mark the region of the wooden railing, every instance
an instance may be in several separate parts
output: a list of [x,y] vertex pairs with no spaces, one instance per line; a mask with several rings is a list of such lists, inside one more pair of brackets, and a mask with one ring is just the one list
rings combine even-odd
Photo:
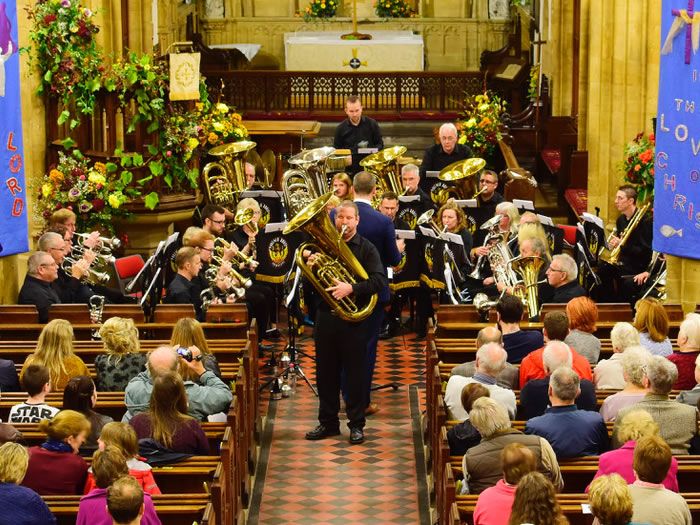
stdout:
[[440,120],[454,119],[461,110],[464,97],[483,92],[483,75],[479,72],[386,72],[378,73],[255,71],[216,71],[207,73],[207,81],[212,99],[216,100],[221,95],[220,100],[236,107],[248,119],[283,118],[312,118],[316,120],[341,120],[344,116],[343,110],[346,97],[355,94],[360,96],[364,108],[379,120],[421,119]]

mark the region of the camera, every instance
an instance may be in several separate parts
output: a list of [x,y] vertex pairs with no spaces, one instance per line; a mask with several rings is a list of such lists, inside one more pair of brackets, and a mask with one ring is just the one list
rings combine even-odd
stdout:
[[177,347],[177,354],[187,361],[192,362],[193,360],[198,361],[202,361],[202,355],[193,356],[192,352],[189,348],[181,347]]

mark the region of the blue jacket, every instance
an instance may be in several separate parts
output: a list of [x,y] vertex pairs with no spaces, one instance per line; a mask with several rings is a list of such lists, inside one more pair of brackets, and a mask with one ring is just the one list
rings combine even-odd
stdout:
[[552,407],[548,408],[544,415],[528,420],[525,427],[525,433],[539,436],[545,438],[551,445],[558,459],[595,455],[599,455],[609,449],[609,438],[605,422],[599,413],[585,410],[580,410],[574,405]]

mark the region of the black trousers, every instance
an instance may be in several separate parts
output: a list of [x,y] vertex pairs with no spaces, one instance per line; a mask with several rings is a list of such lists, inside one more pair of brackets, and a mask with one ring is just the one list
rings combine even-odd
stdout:
[[316,352],[316,378],[319,394],[319,423],[331,429],[339,428],[341,373],[345,374],[346,380],[345,391],[348,428],[364,428],[366,400],[365,396],[366,384],[366,358],[368,339],[368,322],[354,323],[346,322],[333,314],[323,305],[318,311],[315,322],[314,337]]
[[258,326],[258,338],[262,339],[269,326],[270,312],[274,307],[275,301],[274,292],[272,288],[264,284],[254,282],[246,291],[245,299],[249,313],[249,317],[256,319]]

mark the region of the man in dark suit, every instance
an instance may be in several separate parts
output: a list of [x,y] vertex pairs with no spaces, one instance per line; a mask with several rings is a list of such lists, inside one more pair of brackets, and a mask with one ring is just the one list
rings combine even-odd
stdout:
[[27,274],[18,298],[18,304],[35,304],[39,313],[39,322],[44,323],[48,322],[48,313],[49,307],[53,304],[59,304],[61,301],[55,290],[51,287],[51,283],[57,279],[58,266],[50,254],[42,251],[37,251],[29,257],[27,264]]
[[60,234],[52,232],[47,232],[40,237],[38,241],[38,246],[39,250],[50,254],[56,263],[58,268],[58,277],[51,285],[59,297],[61,303],[88,303],[91,296],[95,295],[94,291],[80,280],[89,273],[90,261],[85,256],[70,267],[69,272],[64,270],[62,267],[66,254],[67,247],[66,242]]
[[[363,171],[357,173],[353,179],[354,199],[359,211],[360,221],[358,227],[358,233],[372,243],[377,248],[386,277],[386,268],[399,264],[404,246],[404,240],[396,240],[394,225],[390,219],[373,208],[371,204],[372,198],[376,191],[375,176]],[[390,301],[390,293],[387,285],[379,294],[377,305],[368,320],[369,336],[367,351],[367,359],[366,410],[368,415],[375,413],[378,409],[378,405],[370,403],[370,396],[372,380],[376,359],[376,352],[379,335],[384,315],[384,308]]]
[[177,273],[168,286],[164,303],[171,304],[193,304],[196,314],[198,320],[203,321],[204,313],[202,310],[202,298],[197,293],[198,288],[192,283],[193,279],[197,277],[201,268],[201,262],[199,253],[195,248],[187,246],[179,249],[176,254],[175,259],[175,264],[177,268]]

